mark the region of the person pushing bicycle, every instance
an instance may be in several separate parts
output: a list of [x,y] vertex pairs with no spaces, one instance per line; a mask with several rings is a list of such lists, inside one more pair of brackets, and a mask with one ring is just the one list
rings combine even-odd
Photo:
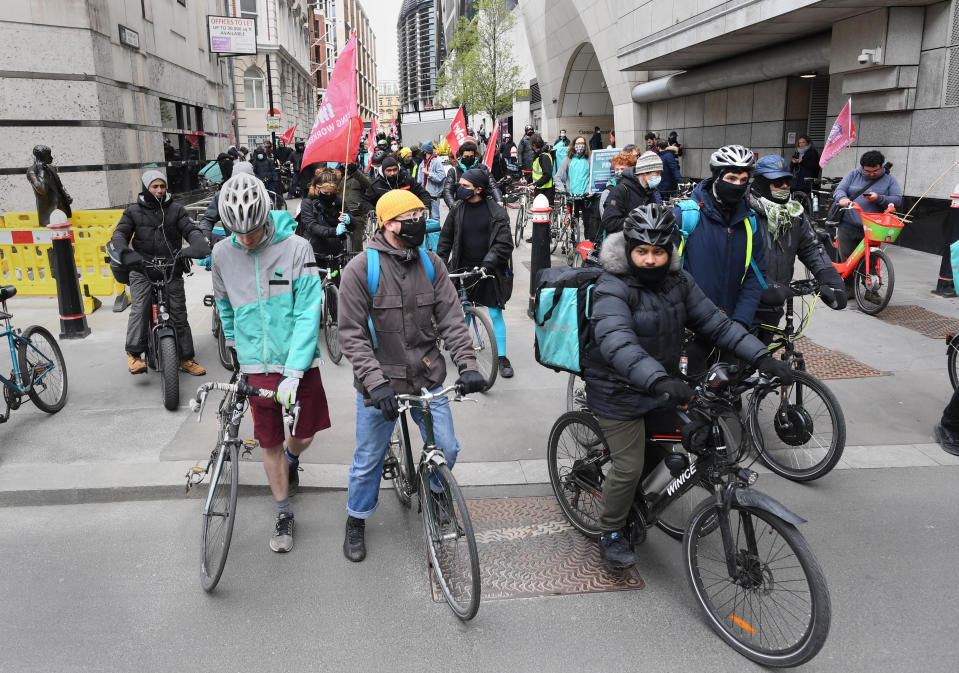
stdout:
[[689,385],[678,376],[684,331],[687,326],[754,366],[764,375],[788,382],[793,378],[788,365],[769,356],[764,345],[741,325],[717,309],[689,273],[682,270],[677,245],[679,233],[673,212],[654,203],[633,209],[623,221],[623,230],[608,236],[599,254],[604,273],[596,280],[591,319],[591,347],[585,355],[583,370],[588,408],[594,413],[609,447],[611,466],[603,484],[602,509],[599,518],[601,559],[612,569],[619,570],[634,566],[638,559],[626,542],[623,531],[642,474],[645,457],[645,415],[656,408],[685,405],[694,395]]
[[[365,520],[375,512],[385,456],[398,415],[397,393],[417,393],[424,388],[433,393],[441,389],[446,376],[446,363],[437,345],[434,320],[461,374],[457,380],[465,393],[481,391],[487,382],[479,372],[460,300],[441,258],[420,248],[426,234],[426,205],[409,190],[390,190],[375,204],[379,228],[370,241],[365,254],[353,258],[344,270],[340,286],[339,333],[341,349],[353,366],[356,397],[356,447],[349,473],[344,555],[351,561],[360,562],[366,557]],[[455,437],[448,398],[442,397],[431,403],[435,443],[442,448],[451,469],[461,448]],[[426,439],[422,418],[415,409],[412,413]],[[442,497],[441,485],[434,484],[434,496]]]
[[223,225],[232,235],[216,244],[212,254],[213,289],[227,346],[234,348],[239,371],[247,375],[250,387],[277,390],[276,399],[288,410],[299,400],[300,412],[295,431],[286,444],[281,408],[269,398],[250,398],[255,438],[263,449],[263,464],[278,511],[270,548],[277,553],[289,552],[293,545],[294,517],[287,497],[298,484],[298,458],[311,443],[316,432],[331,427],[325,392],[318,367],[320,358],[318,338],[322,297],[321,282],[310,244],[295,234],[296,222],[288,211],[269,211],[271,201],[264,183],[252,176],[239,173],[223,183],[219,195],[219,212]]
[[[762,292],[753,322],[777,326],[784,314],[783,305],[791,294],[789,286],[797,256],[820,283],[820,296],[829,307],[838,310],[845,308],[847,301],[844,283],[819,241],[801,204],[791,198],[790,182],[792,178],[789,165],[781,155],[767,155],[757,160],[749,197],[750,205],[756,214],[758,232],[764,239],[766,269],[764,275],[768,288]],[[774,334],[767,330],[759,330],[759,336],[768,346]]]

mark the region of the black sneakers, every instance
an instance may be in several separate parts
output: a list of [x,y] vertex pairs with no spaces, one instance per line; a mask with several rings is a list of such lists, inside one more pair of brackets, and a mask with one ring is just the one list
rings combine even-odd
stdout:
[[938,423],[934,428],[935,439],[940,445],[943,450],[950,454],[959,456],[959,437],[944,428]]
[[294,495],[298,489],[299,481],[299,477],[298,473],[299,469],[299,458],[291,455],[288,450],[284,450],[285,455],[288,463],[288,495]]
[[365,536],[365,520],[348,516],[346,523],[346,530],[343,548],[345,557],[352,562],[360,562],[364,560],[366,555]]
[[617,531],[610,533],[605,533],[601,536],[599,544],[600,548],[601,558],[611,570],[625,570],[635,565],[638,561],[636,554],[631,550],[623,536],[621,531]]
[[288,552],[292,549],[293,545],[294,517],[292,513],[287,515],[280,514],[277,518],[274,533],[270,540],[270,547],[272,551],[279,553],[284,553]]
[[504,378],[512,378],[514,375],[514,371],[509,360],[506,356],[499,356],[498,361],[499,371],[500,375]]

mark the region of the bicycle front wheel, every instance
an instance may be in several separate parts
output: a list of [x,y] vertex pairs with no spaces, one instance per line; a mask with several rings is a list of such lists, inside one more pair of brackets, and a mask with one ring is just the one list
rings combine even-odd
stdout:
[[201,542],[202,550],[201,573],[201,584],[204,590],[208,592],[214,589],[222,575],[229,549],[234,525],[238,491],[238,449],[234,441],[220,446],[211,479],[208,495],[209,509],[204,512]]
[[401,424],[396,422],[388,447],[387,461],[395,463],[396,475],[392,481],[394,489],[401,504],[408,509],[411,505],[412,480],[407,463]]
[[464,309],[471,336],[478,369],[487,382],[483,392],[488,391],[495,382],[498,372],[498,352],[493,327],[488,317],[476,307],[468,306]]
[[957,336],[949,340],[947,347],[947,358],[949,379],[954,390],[959,388],[959,334]]
[[762,460],[773,472],[793,481],[810,481],[820,478],[832,470],[841,457],[844,449],[846,430],[844,416],[838,401],[825,384],[805,371],[793,371],[794,383],[788,386],[776,386],[755,390],[750,401],[748,423],[751,436]]
[[574,373],[570,373],[567,386],[566,402],[567,412],[580,411],[587,411],[587,406],[585,388],[585,381],[581,377]]
[[171,335],[159,337],[158,359],[161,376],[161,393],[164,406],[167,410],[175,411],[179,405],[179,359],[175,338]]
[[528,213],[525,203],[521,202],[521,206],[517,213],[514,231],[514,247],[518,248],[524,239],[523,235]]
[[[472,525],[463,495],[447,464],[426,463],[420,470],[419,496],[427,548],[433,572],[448,603],[456,615],[463,621],[471,620],[478,611],[481,593],[479,559]],[[434,494],[429,485],[433,476],[443,485],[443,493]]]
[[323,291],[323,309],[322,313],[324,337],[330,359],[335,364],[339,364],[342,359],[342,353],[338,337],[338,288],[332,283],[328,283]]
[[895,277],[893,267],[887,256],[880,249],[872,249],[870,253],[870,264],[872,268],[867,271],[865,257],[860,261],[855,270],[854,287],[855,296],[857,305],[862,312],[871,315],[875,315],[882,311],[889,303],[894,287]]
[[29,385],[29,397],[40,410],[51,414],[60,411],[65,405],[68,389],[67,373],[61,349],[52,334],[44,328],[34,325],[26,328],[22,335],[22,340],[17,341],[18,366],[24,379],[25,385]]
[[562,510],[573,526],[589,537],[598,538],[601,533],[598,520],[602,509],[602,488],[610,462],[609,451],[597,422],[593,416],[582,411],[564,413],[556,422],[551,430],[548,445],[547,461],[551,486]]
[[683,542],[685,573],[695,596],[715,632],[742,655],[765,666],[785,667],[796,666],[812,659],[822,647],[828,634],[831,617],[831,603],[824,575],[808,544],[795,527],[769,512],[733,503],[728,514],[736,569],[733,577],[729,572],[719,519],[723,515],[721,507],[714,500],[704,502],[694,511]]

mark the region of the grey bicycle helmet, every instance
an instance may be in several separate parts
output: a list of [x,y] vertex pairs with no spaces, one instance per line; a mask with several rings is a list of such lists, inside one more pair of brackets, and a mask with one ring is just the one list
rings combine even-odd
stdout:
[[720,174],[730,172],[738,172],[747,171],[752,172],[755,166],[755,155],[751,150],[741,145],[727,145],[720,148],[713,153],[710,158],[710,168],[714,174]]
[[249,234],[260,228],[268,221],[271,199],[264,183],[256,177],[242,173],[233,176],[222,184],[218,198],[218,207],[221,220],[225,228],[236,234]]
[[628,251],[639,245],[651,245],[663,247],[669,249],[675,242],[678,232],[675,219],[671,209],[653,203],[637,207],[628,213],[623,223],[623,232]]

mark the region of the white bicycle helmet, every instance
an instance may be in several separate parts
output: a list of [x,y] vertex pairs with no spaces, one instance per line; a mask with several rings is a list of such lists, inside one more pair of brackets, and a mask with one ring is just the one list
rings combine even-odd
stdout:
[[271,205],[270,196],[263,182],[253,176],[243,173],[233,176],[222,184],[218,198],[218,207],[221,220],[225,228],[236,234],[248,234],[260,228],[267,222]]
[[741,145],[727,145],[720,148],[713,153],[710,158],[710,168],[713,173],[734,171],[738,172],[745,171],[753,171],[755,164],[755,155],[751,150]]

